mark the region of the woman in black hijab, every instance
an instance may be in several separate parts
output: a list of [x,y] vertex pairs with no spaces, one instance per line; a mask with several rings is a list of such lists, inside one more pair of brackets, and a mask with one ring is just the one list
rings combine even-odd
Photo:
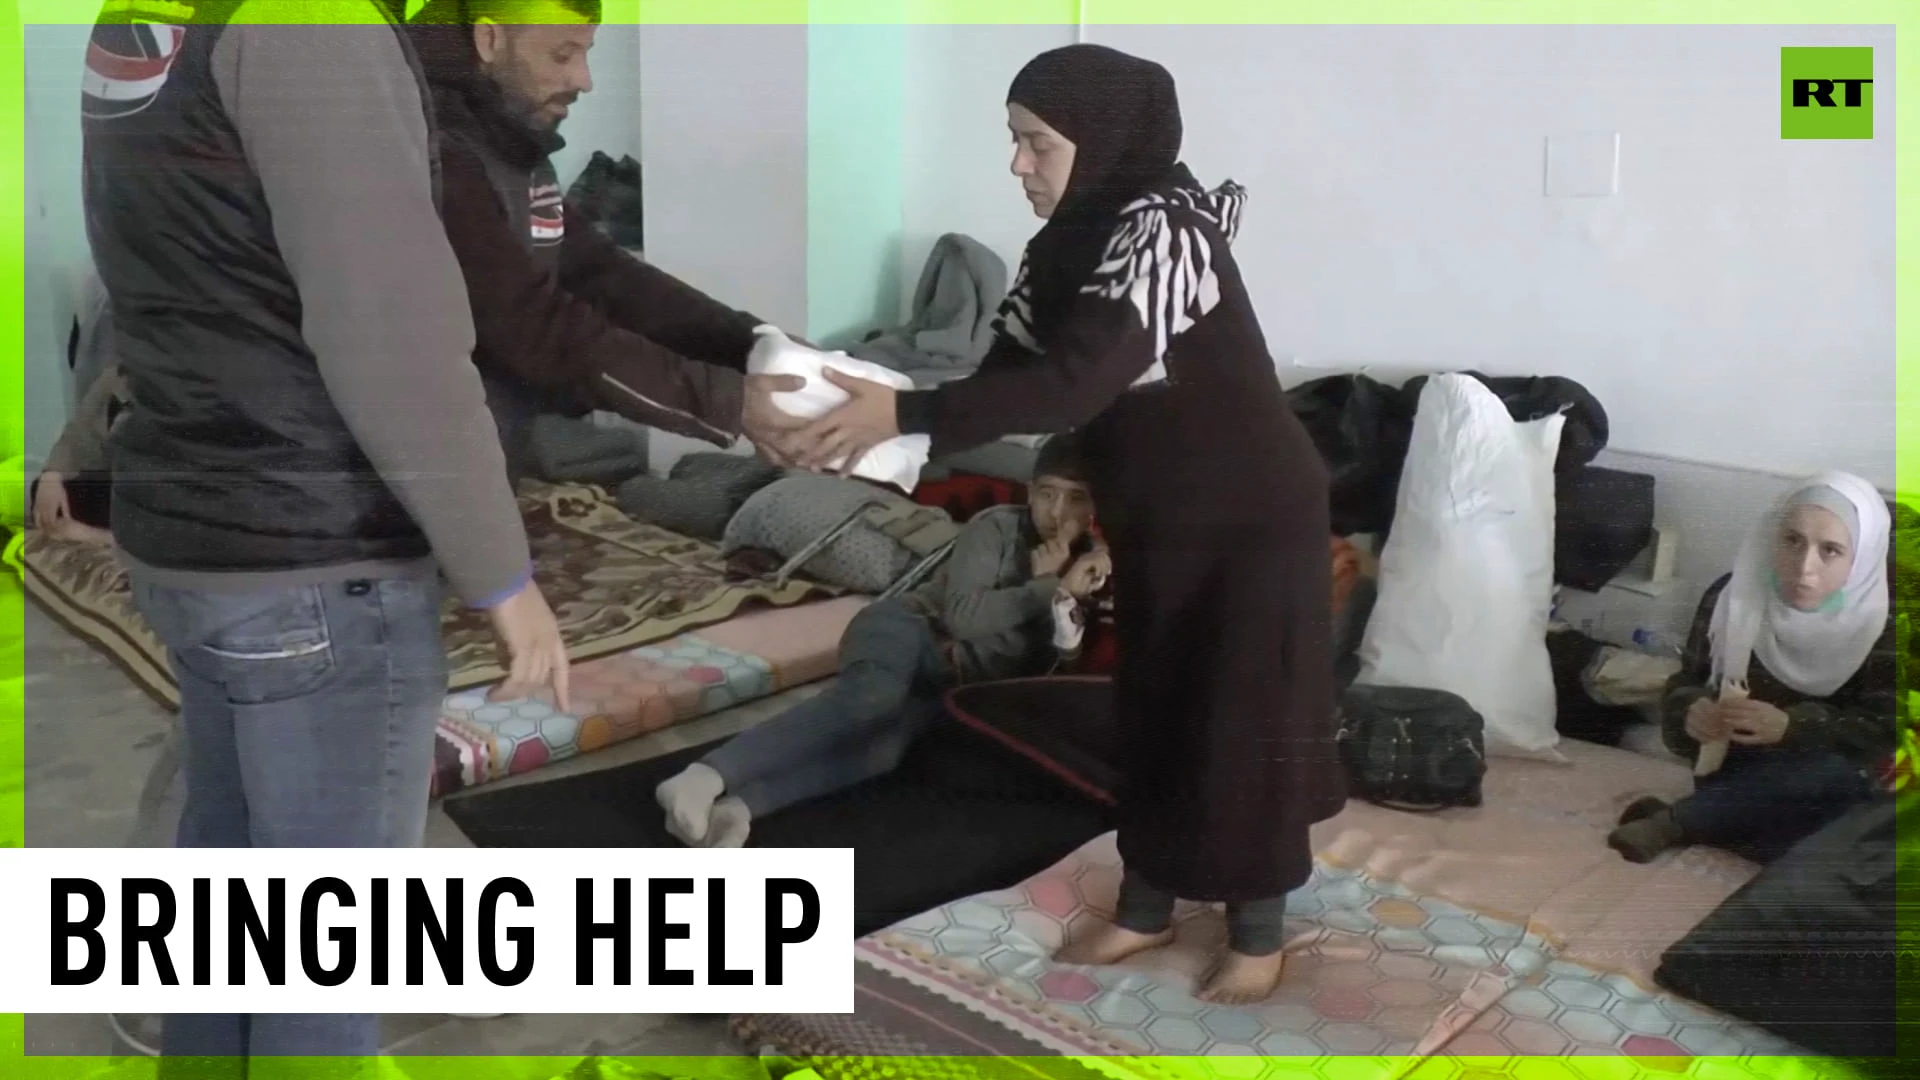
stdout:
[[1181,124],[1173,79],[1161,66],[1104,47],[1077,45],[1041,54],[1016,77],[1008,101],[1017,175],[1045,225],[1032,240],[997,323],[998,341],[976,375],[932,390],[902,393],[857,379],[833,377],[852,400],[801,432],[788,449],[801,463],[818,467],[902,433],[929,433],[936,457],[1011,434],[1079,430],[1113,563],[1119,660],[1114,702],[1125,773],[1118,841],[1127,868],[1113,924],[1070,941],[1059,956],[1066,962],[1109,963],[1170,940],[1174,897],[1228,903],[1230,950],[1201,992],[1209,1000],[1234,1003],[1266,997],[1282,974],[1281,918],[1287,893],[1305,883],[1312,868],[1308,826],[1337,812],[1346,799],[1336,746],[1330,628],[1329,498],[1326,466],[1287,403],[1231,250],[1245,196],[1232,182],[1209,192],[1179,162]]

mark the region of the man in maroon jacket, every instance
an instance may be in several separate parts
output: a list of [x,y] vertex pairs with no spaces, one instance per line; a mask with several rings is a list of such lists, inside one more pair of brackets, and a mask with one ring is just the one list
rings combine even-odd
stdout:
[[770,402],[770,393],[804,385],[791,377],[746,377],[743,370],[759,319],[718,302],[621,249],[583,219],[571,220],[550,158],[563,144],[556,130],[572,102],[592,88],[587,59],[600,18],[600,0],[432,0],[414,19],[410,29],[429,81],[443,134],[439,158],[446,230],[467,282],[476,330],[476,356],[513,457],[516,432],[533,412],[611,411],[652,426],[726,447],[743,435],[764,448],[790,423]]

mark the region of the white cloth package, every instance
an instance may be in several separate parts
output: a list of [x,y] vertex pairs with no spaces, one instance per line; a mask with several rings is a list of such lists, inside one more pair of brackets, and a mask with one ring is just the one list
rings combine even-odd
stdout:
[[1545,642],[1553,595],[1554,472],[1564,415],[1516,423],[1496,395],[1472,376],[1451,374],[1430,379],[1421,393],[1389,538],[1380,559],[1378,594],[1360,649],[1360,684],[1447,690],[1463,698],[1483,716],[1488,754],[1564,761],[1558,745],[1555,687]]
[[[830,367],[840,373],[888,385],[901,392],[916,389],[911,379],[900,372],[838,352],[819,351],[793,341],[775,326],[763,325],[756,328],[757,339],[746,362],[748,374],[793,375],[807,379],[804,389],[773,394],[773,404],[784,412],[805,419],[819,418],[847,400],[850,395],[824,378],[822,371]],[[865,455],[852,475],[898,487],[911,494],[930,455],[930,438],[925,435],[903,435],[877,445]],[[836,471],[844,461],[831,465]]]

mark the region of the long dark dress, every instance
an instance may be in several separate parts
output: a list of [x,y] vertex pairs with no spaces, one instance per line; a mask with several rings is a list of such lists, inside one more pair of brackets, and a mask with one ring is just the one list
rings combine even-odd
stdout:
[[[1018,284],[995,349],[976,375],[923,394],[901,395],[901,429],[930,433],[935,456],[1010,434],[1082,430],[1097,516],[1112,548],[1119,657],[1114,706],[1125,747],[1119,848],[1130,872],[1190,900],[1250,900],[1278,896],[1303,884],[1312,869],[1307,827],[1338,812],[1346,796],[1335,740],[1335,690],[1330,626],[1329,479],[1323,460],[1288,404],[1228,243],[1239,197],[1221,190],[1123,216],[1110,253],[1138,258],[1106,258],[1040,355],[1021,325]],[[1197,290],[1169,290],[1171,280],[1202,281],[1210,272],[1219,297],[1211,306],[1178,303]]]

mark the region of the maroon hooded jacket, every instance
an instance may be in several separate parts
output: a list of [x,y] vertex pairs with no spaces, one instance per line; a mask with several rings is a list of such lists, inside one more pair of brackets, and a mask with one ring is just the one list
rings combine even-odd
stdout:
[[744,365],[758,318],[726,306],[616,246],[582,217],[570,214],[549,158],[563,144],[555,133],[534,131],[513,113],[497,84],[479,71],[470,28],[457,25],[417,25],[409,28],[430,84],[442,136],[439,152],[445,228],[466,279],[476,330],[475,362],[489,381],[497,414],[504,394],[521,399],[508,407],[520,413],[612,411],[638,422],[725,446],[740,433]]

